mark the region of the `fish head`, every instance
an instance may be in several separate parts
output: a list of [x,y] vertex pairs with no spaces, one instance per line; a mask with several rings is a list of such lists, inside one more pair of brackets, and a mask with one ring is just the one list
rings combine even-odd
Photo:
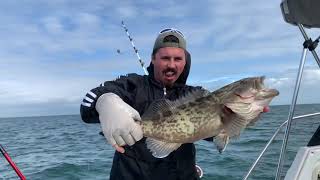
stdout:
[[265,76],[261,76],[259,77],[253,77],[242,79],[238,81],[228,85],[229,87],[227,88],[228,92],[223,96],[222,101],[223,105],[227,108],[229,112],[231,111],[236,114],[240,118],[245,119],[249,122],[257,118],[262,112],[266,112],[270,103],[275,96],[279,95],[279,91],[275,89],[272,89],[265,87],[264,82]]

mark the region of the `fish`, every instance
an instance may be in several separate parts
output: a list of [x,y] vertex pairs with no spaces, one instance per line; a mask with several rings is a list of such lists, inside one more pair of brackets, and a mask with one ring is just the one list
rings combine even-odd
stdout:
[[267,111],[269,104],[274,97],[279,95],[279,91],[275,89],[271,89],[264,86],[264,82],[265,76],[244,78],[232,83],[212,92],[202,89],[192,91],[184,96],[173,101],[166,99],[155,100],[141,117],[142,121],[140,121],[144,137],[146,137],[146,145],[154,157],[160,158],[164,158],[177,149],[184,143],[190,143],[207,138],[214,137],[214,141],[220,153],[223,151],[231,138],[239,137],[242,130],[246,128],[248,125],[253,124],[257,121],[261,113]]

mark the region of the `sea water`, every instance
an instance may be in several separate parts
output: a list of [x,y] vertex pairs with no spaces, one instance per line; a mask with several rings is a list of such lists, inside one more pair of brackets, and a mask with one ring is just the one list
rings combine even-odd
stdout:
[[[0,118],[0,142],[26,177],[31,180],[41,180],[46,179],[65,180],[102,180],[109,179],[109,176],[114,150],[111,146],[107,144],[105,138],[97,133],[101,132],[99,124],[87,124],[82,121],[79,115],[64,115],[62,116],[24,117],[10,118]],[[239,180],[243,178],[266,144],[279,126],[288,119],[289,106],[284,105],[282,106],[271,106],[271,111],[263,114],[258,122],[253,126],[246,129],[239,138],[231,140],[225,151],[221,155],[216,149],[213,143],[205,141],[200,141],[196,142],[197,156],[197,164],[203,169],[204,173],[203,180]],[[320,124],[320,115],[293,121],[288,143],[288,149],[286,153],[284,172],[288,169],[294,158],[300,146],[305,146],[308,142],[313,134]],[[281,147],[285,126],[267,150],[261,161],[257,165],[249,179],[260,180],[268,180],[274,179]],[[0,155],[0,179],[19,179],[5,159]],[[320,105],[298,105],[296,108],[295,116],[305,114],[320,112]]]

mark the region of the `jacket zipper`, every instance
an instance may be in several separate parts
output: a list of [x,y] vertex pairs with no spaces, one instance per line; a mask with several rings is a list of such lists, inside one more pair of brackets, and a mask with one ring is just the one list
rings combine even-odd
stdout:
[[163,88],[163,89],[164,98],[167,94],[166,89],[166,87]]

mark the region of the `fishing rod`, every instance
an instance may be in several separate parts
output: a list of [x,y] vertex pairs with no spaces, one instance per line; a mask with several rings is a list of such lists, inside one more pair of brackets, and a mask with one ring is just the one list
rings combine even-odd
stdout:
[[15,164],[12,160],[11,158],[2,145],[0,143],[0,150],[2,154],[10,165],[14,170],[18,176],[19,176],[21,180],[26,180],[26,178]]
[[130,35],[127,28],[126,27],[124,23],[124,21],[122,21],[122,26],[124,29],[128,37],[135,52],[138,58],[140,64],[144,71],[145,75],[148,75],[148,71],[147,70],[144,66],[144,62],[142,61],[138,52],[138,50],[135,46],[133,40]]

